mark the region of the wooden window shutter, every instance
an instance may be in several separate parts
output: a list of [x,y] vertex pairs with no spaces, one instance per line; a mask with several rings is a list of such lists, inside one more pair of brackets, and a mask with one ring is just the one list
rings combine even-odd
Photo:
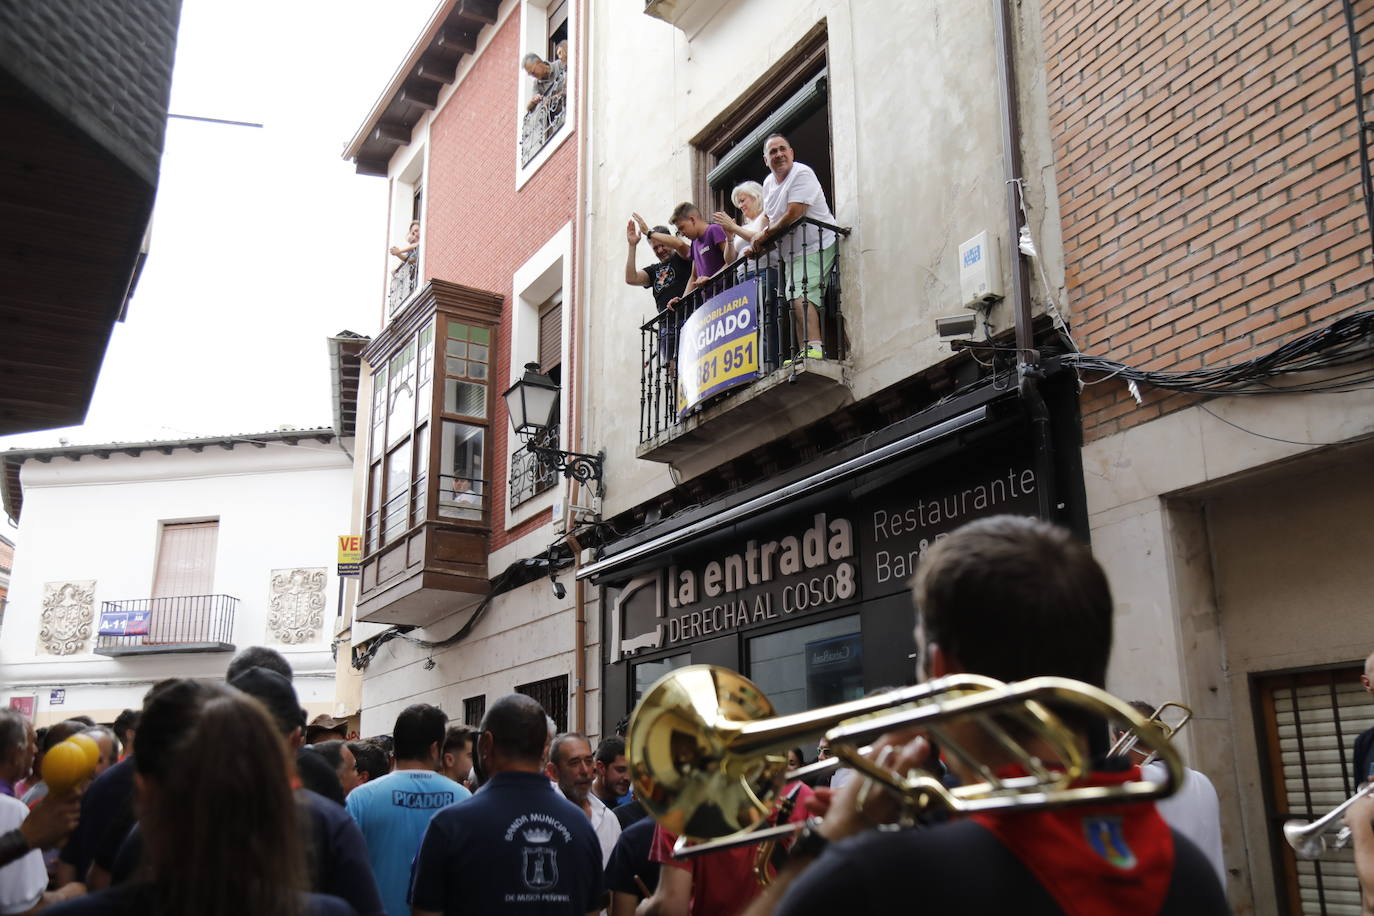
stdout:
[[213,590],[218,521],[188,523],[165,523],[162,528],[152,598],[211,594]]
[[556,295],[539,315],[539,360],[541,372],[547,373],[553,368],[561,364],[561,346],[562,302],[561,295]]

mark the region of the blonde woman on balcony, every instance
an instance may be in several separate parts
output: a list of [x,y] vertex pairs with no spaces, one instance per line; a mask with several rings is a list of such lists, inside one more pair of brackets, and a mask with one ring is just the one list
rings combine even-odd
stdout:
[[721,226],[732,236],[731,260],[738,259],[763,230],[766,224],[763,209],[763,186],[756,181],[746,181],[736,186],[731,193],[731,201],[740,211],[744,221],[742,225],[724,211],[716,211],[712,216],[712,222]]

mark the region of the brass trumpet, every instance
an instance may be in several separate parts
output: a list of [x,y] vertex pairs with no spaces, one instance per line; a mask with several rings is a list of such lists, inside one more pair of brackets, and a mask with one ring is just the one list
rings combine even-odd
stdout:
[[[895,792],[918,810],[934,804],[959,813],[1015,808],[1019,810],[1161,798],[1174,792],[1184,775],[1181,760],[1161,731],[1122,701],[1093,686],[1065,678],[1039,677],[1012,684],[965,673],[803,713],[777,716],[771,703],[751,681],[730,669],[697,664],[672,671],[647,691],[631,717],[627,738],[627,754],[636,795],[659,824],[680,837],[674,854],[688,856],[794,833],[798,824],[762,827],[786,767],[786,748],[825,736],[837,758]],[[1089,769],[1077,735],[1050,709],[1078,711],[1117,723],[1166,764],[1163,780],[1142,779],[1111,786],[1074,785]],[[979,781],[951,789],[924,772],[897,773],[862,755],[862,747],[883,733],[919,727],[976,774]],[[1019,764],[1025,775],[1001,776],[962,745],[947,728],[954,720],[973,724]],[[1026,747],[1027,740],[1041,741],[1051,751],[1048,764]]]

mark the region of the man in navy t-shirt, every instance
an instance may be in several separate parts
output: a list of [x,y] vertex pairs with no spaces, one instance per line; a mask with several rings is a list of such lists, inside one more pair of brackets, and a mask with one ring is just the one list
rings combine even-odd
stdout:
[[477,751],[481,771],[489,778],[471,799],[444,809],[432,818],[416,859],[411,898],[414,916],[501,913],[565,916],[596,913],[604,904],[602,861],[598,840],[582,810],[557,794],[541,769],[548,736],[544,711],[536,701],[519,693],[502,697],[488,709],[482,721]]

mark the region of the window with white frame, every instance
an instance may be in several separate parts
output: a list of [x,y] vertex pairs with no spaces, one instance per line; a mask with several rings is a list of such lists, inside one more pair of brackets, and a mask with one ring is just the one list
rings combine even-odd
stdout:
[[[516,292],[512,312],[511,345],[511,383],[520,377],[527,363],[536,363],[541,371],[562,387],[564,380],[564,350],[568,342],[568,320],[565,292],[571,280],[568,271],[571,261],[571,224],[557,231],[515,274],[513,285]],[[518,525],[549,507],[558,477],[540,464],[518,437],[509,437],[508,526]],[[555,420],[538,444],[554,448],[565,448],[561,419],[565,404],[560,404],[554,411]]]
[[522,115],[519,142],[519,167],[533,171],[542,161],[540,154],[556,145],[555,141],[568,125],[568,90],[570,52],[570,3],[566,0],[525,0],[522,7],[521,93]]
[[422,225],[424,206],[424,190],[423,171],[424,149],[419,148],[394,181],[391,220],[391,244],[389,248],[388,318],[394,317],[411,298],[419,286],[422,253]]

